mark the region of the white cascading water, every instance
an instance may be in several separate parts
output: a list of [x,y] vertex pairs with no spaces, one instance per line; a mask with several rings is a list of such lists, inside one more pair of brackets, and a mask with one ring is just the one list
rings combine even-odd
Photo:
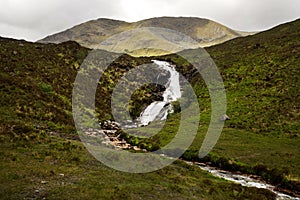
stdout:
[[175,101],[181,97],[181,93],[179,79],[179,73],[174,69],[176,68],[167,62],[163,61],[153,60],[153,62],[159,66],[162,69],[169,72],[170,73],[170,77],[168,81],[165,86],[166,88],[165,92],[163,94],[163,101],[156,101],[152,103],[143,111],[138,119],[141,125],[147,125],[151,122],[155,120],[164,120],[166,119],[168,114],[171,110],[170,102],[171,102]]

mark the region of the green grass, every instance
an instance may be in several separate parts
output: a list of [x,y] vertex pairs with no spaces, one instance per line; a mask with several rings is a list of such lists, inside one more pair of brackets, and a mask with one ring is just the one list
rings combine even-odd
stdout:
[[233,158],[239,161],[244,163],[248,163],[252,165],[259,164],[264,164],[270,168],[287,169],[289,173],[289,178],[295,180],[300,181],[300,157],[299,159],[300,152],[299,145],[300,141],[300,137],[278,136],[274,136],[260,135],[248,131],[240,130],[235,130],[231,128],[225,128],[213,152],[225,157]]
[[[281,184],[281,187],[288,187],[286,181],[294,182],[294,185],[300,182],[300,171],[298,166],[300,165],[300,150],[299,148],[300,138],[292,135],[275,135],[254,133],[246,130],[233,129],[226,125],[217,143],[209,155],[202,159],[199,159],[198,154],[207,130],[207,126],[203,125],[199,129],[197,134],[192,144],[182,158],[189,160],[192,160],[206,162],[214,162],[211,164],[234,171],[240,171],[253,174],[263,175],[265,180],[275,184]],[[160,122],[152,123],[148,128],[141,128],[132,133],[139,136],[143,133],[147,135],[153,135],[156,130],[156,135],[149,138],[140,137],[137,139],[134,137],[124,137],[128,142],[136,141],[132,144],[142,147],[143,144],[146,149],[149,145],[163,147],[172,141],[178,130],[179,118],[176,114],[169,118],[161,131],[157,132],[157,127]],[[164,153],[172,156],[172,151],[176,151],[176,149],[167,149]],[[279,181],[274,177],[275,170],[283,179]],[[258,171],[254,170],[259,166],[264,166],[265,171],[262,170]],[[190,123],[186,123],[184,128],[188,133]],[[182,146],[178,142],[178,149]],[[185,119],[192,122],[194,119]],[[300,189],[294,188],[295,192]],[[184,143],[184,138],[180,141]]]
[[[153,198],[166,199],[270,199],[274,198],[274,194],[266,190],[251,188],[247,188],[216,178],[209,174],[200,170],[198,167],[188,165],[181,161],[177,161],[173,164],[161,170],[155,172],[143,174],[132,174],[116,171],[105,166],[93,158],[87,151],[80,142],[47,136],[48,137],[31,139],[27,141],[22,138],[18,139],[9,137],[2,137],[2,142],[0,150],[0,154],[2,158],[0,170],[1,176],[0,181],[1,187],[0,191],[1,199],[40,199],[45,197],[47,199],[149,199]],[[13,143],[8,141],[8,139],[15,141]]]

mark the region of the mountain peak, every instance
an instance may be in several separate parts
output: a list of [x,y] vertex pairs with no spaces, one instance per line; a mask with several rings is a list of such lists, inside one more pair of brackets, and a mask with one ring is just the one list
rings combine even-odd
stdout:
[[[59,43],[70,40],[74,40],[83,46],[90,48],[97,48],[99,44],[114,35],[120,33],[138,28],[153,27],[169,29],[185,35],[191,38],[197,42],[199,47],[206,47],[221,43],[237,37],[248,35],[250,34],[245,33],[241,34],[241,32],[233,30],[225,26],[211,20],[193,17],[170,17],[166,16],[164,17],[157,17],[130,23],[123,21],[105,18],[101,18],[83,23],[73,27],[67,30],[47,37],[39,41],[45,43]],[[153,31],[148,33],[143,33],[143,39],[139,37],[132,39],[140,40],[134,46],[126,44],[126,49],[133,55],[145,55],[144,53],[140,54],[136,52],[132,53],[133,50],[138,49],[143,45],[139,46],[138,44],[144,44],[148,42],[147,37],[153,37]],[[163,44],[166,40],[160,36],[156,35],[154,37]],[[123,38],[117,38],[115,42],[119,44],[118,40],[125,39]],[[146,55],[157,55],[157,53],[151,53]],[[159,55],[164,54],[160,52]]]

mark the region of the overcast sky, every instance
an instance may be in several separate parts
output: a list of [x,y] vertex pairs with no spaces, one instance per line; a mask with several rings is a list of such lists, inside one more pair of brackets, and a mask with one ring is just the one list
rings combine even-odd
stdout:
[[211,19],[237,30],[252,31],[266,30],[276,25],[299,18],[300,18],[300,0],[85,0],[0,0],[0,36],[24,39],[31,41],[35,41],[51,34],[62,31],[73,26],[89,20],[100,18],[109,18],[122,20],[131,22],[153,17],[166,16],[191,16]]

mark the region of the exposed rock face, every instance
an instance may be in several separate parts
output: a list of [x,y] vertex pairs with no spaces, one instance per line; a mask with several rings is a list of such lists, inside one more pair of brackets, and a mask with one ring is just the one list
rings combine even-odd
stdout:
[[130,144],[125,141],[125,140],[120,138],[120,133],[118,132],[120,129],[119,124],[113,121],[108,121],[110,120],[100,123],[100,125],[102,129],[96,129],[90,128],[84,131],[84,134],[89,137],[94,137],[100,139],[102,144],[108,146],[118,149],[124,149],[128,150],[131,149],[136,151],[140,151],[141,150],[139,147],[130,145]]
[[225,121],[230,120],[229,116],[225,114],[222,116],[221,116],[220,120],[223,121]]

